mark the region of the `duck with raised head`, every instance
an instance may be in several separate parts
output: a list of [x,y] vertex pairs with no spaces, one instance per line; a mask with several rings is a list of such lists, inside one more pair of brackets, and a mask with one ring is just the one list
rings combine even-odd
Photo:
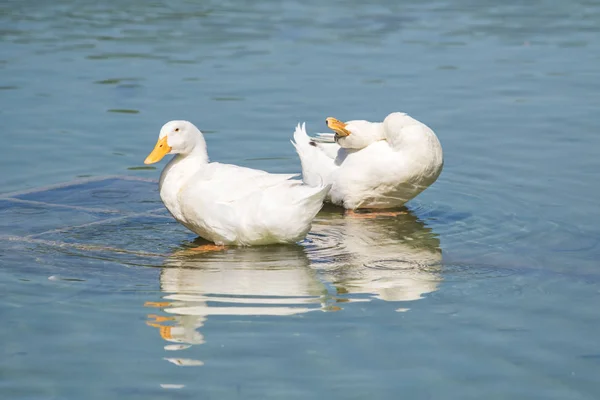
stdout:
[[330,186],[325,184],[309,186],[298,180],[292,180],[295,174],[275,174],[239,166],[209,161],[206,142],[200,130],[191,122],[178,120],[166,123],[160,131],[157,145],[143,163],[150,164],[158,162],[167,154],[175,155],[165,167],[160,176],[159,187],[160,196],[167,209],[176,220],[201,237],[216,244],[204,246],[201,250],[214,250],[226,245],[246,246],[296,242],[302,240],[310,229],[313,220],[322,207]]

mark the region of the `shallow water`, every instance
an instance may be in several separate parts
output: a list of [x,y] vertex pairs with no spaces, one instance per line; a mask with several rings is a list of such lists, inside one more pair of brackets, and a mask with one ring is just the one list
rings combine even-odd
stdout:
[[[0,6],[0,114],[3,155],[0,159],[0,294],[2,301],[0,388],[7,398],[365,398],[509,398],[588,399],[599,398],[600,347],[598,343],[600,286],[600,244],[597,174],[600,168],[597,108],[600,103],[600,5],[593,1],[520,3],[515,1],[349,2],[147,2],[25,1],[4,1]],[[308,239],[298,245],[232,250],[206,255],[189,253],[195,237],[167,216],[155,192],[159,170],[142,165],[164,121],[177,118],[192,120],[206,133],[211,159],[279,172],[299,172],[299,162],[289,141],[296,122],[306,121],[309,132],[324,131],[324,117],[378,119],[395,110],[405,111],[434,128],[443,144],[446,162],[441,178],[395,218],[351,220],[329,206],[319,216]],[[44,186],[89,177],[94,179],[52,189]],[[95,179],[107,175],[128,175],[129,179]]]

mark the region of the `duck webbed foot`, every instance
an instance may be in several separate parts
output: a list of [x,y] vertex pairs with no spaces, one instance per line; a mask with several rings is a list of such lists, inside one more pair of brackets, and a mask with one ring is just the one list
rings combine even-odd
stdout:
[[353,210],[346,210],[344,216],[348,217],[360,219],[372,219],[380,217],[396,217],[403,214],[406,214],[407,212],[403,210],[392,211],[388,211],[369,209],[371,210],[365,210],[360,212]]
[[186,252],[198,254],[199,253],[206,253],[225,250],[227,247],[223,245],[209,244],[205,244],[203,245],[202,245],[186,249]]

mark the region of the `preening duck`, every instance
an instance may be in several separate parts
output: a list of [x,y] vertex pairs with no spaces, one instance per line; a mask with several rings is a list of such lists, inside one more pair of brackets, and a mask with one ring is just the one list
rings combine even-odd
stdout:
[[443,154],[441,145],[436,135],[429,127],[404,113],[395,112],[388,115],[383,122],[373,122],[361,120],[343,122],[333,118],[326,118],[327,125],[335,133],[321,134],[311,139],[306,132],[305,125],[298,125],[295,131],[293,143],[300,157],[304,182],[312,186],[327,184],[331,185],[327,200],[348,210],[365,209],[386,209],[400,207],[420,193],[436,181],[443,168]]

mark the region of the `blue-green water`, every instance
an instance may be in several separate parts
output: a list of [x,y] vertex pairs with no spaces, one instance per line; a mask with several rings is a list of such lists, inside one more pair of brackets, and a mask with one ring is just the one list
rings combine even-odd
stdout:
[[[0,173],[0,317],[0,392],[3,398],[44,399],[117,398],[250,399],[362,398],[467,399],[498,398],[593,399],[600,397],[600,252],[599,207],[600,3],[587,0],[569,2],[531,1],[324,2],[61,1],[45,2],[23,0],[0,3]],[[299,172],[299,162],[289,141],[296,122],[306,121],[309,132],[324,131],[324,117],[378,119],[397,109],[407,112],[435,129],[445,150],[445,169],[437,183],[408,205],[408,213],[395,218],[351,220],[329,207],[320,214],[308,239],[297,246],[238,249],[207,255],[191,255],[186,251],[195,236],[169,219],[155,193],[159,170],[141,168],[162,124],[171,119],[189,119],[206,133],[211,159],[279,172]],[[89,177],[93,180],[54,189],[40,187]],[[139,179],[94,180],[105,175],[125,175]]]

